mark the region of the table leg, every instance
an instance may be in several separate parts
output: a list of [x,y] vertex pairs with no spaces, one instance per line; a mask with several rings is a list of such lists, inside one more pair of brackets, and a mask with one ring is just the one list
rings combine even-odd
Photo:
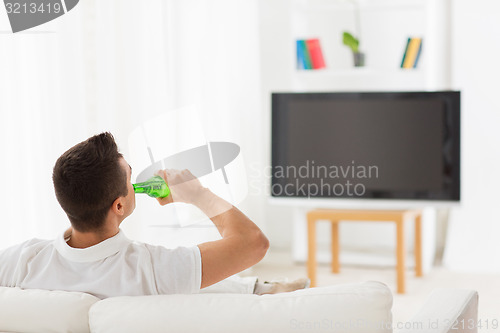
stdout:
[[397,293],[405,293],[405,255],[404,232],[404,218],[402,217],[396,221],[397,240],[396,249],[397,255],[396,253],[397,259]]
[[422,241],[421,220],[421,213],[418,213],[415,217],[415,272],[417,277],[423,276],[422,263]]
[[310,286],[315,288],[316,284],[316,220],[312,218],[308,217],[308,258],[307,263],[308,277],[310,280]]
[[340,271],[339,256],[339,226],[337,221],[331,221],[331,251],[332,257],[331,268],[333,273],[339,273]]

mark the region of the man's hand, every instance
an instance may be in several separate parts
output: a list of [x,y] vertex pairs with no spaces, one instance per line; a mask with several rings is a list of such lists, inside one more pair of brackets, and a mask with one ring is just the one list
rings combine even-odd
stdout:
[[155,174],[163,178],[169,187],[171,194],[164,198],[156,198],[161,205],[165,205],[174,202],[181,202],[195,204],[199,201],[203,194],[207,189],[203,187],[197,178],[188,170],[182,170],[167,169],[163,170],[160,170]]

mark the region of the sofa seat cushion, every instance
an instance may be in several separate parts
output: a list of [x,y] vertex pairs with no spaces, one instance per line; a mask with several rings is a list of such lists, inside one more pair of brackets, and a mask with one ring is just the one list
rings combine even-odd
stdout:
[[317,288],[313,288],[275,295],[202,294],[192,295],[170,295],[108,298],[93,305],[90,310],[90,332],[118,332],[122,333],[131,332],[180,332],[236,332],[240,333],[313,332],[324,331],[368,333],[390,332],[392,299],[392,294],[385,284],[374,282],[367,282],[360,284],[339,285]]
[[0,287],[0,332],[89,332],[88,319],[88,313],[91,306],[100,299],[88,294],[75,292],[37,290],[33,289],[27,290],[16,288]]

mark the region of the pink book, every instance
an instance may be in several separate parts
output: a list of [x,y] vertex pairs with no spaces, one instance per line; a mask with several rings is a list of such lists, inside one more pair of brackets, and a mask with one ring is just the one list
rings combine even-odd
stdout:
[[313,69],[317,69],[324,68],[326,67],[323,56],[320,44],[319,39],[315,38],[316,39],[310,39],[306,40],[306,44],[308,52],[310,56]]

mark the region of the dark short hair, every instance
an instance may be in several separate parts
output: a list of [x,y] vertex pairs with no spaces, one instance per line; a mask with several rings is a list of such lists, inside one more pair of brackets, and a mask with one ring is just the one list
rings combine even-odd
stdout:
[[97,231],[101,229],[110,208],[115,199],[128,194],[127,179],[127,174],[119,162],[122,156],[112,135],[106,132],[92,137],[72,147],[59,157],[53,169],[53,182],[57,199],[75,229],[82,232]]

